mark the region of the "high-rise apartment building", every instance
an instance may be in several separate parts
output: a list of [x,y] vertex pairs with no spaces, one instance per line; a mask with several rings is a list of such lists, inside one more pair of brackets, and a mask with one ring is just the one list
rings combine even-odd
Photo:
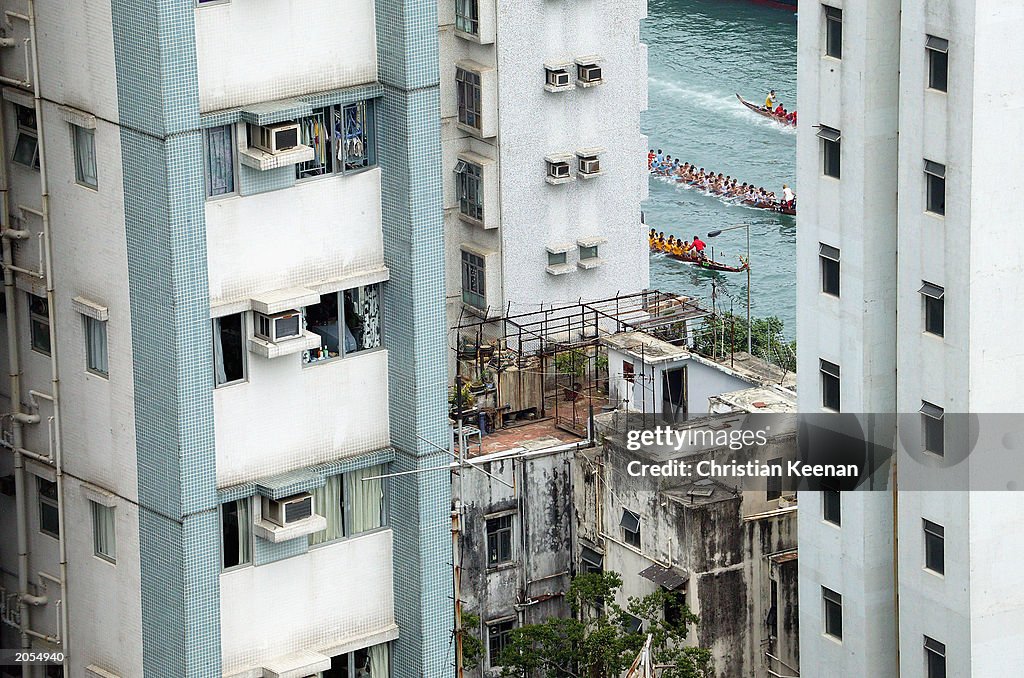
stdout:
[[[798,398],[801,412],[898,413],[896,436],[900,452],[940,467],[965,453],[954,414],[1018,411],[1021,398],[1020,322],[1005,303],[1020,293],[1024,241],[1016,231],[1023,210],[1010,196],[1023,177],[1010,149],[1021,139],[1019,107],[1024,93],[1024,55],[1013,46],[1024,23],[1024,5],[966,0],[831,0],[800,3],[798,62],[799,106],[798,162],[801,214],[798,242]],[[968,492],[963,484],[946,491],[800,493],[800,652],[802,675],[936,677],[1010,675],[1024,663],[1024,595],[1017,572],[1024,539],[1019,523],[1024,495],[1007,492]],[[900,477],[890,466],[888,480],[900,489]]]
[[439,76],[436,4],[425,0],[124,0],[6,1],[0,61],[1,178],[5,332],[0,350],[12,376],[3,382],[3,450],[0,455],[0,647],[65,651],[64,672],[52,667],[44,674],[75,677],[443,676],[449,668],[451,601],[448,473],[435,470],[446,462],[444,302]]
[[640,206],[647,194],[646,139],[640,132],[640,116],[647,102],[647,52],[639,37],[641,19],[646,15],[646,3],[633,0],[598,0],[585,2],[448,0],[439,4],[441,59],[441,99],[449,321],[452,326],[464,312],[487,317],[579,301],[604,298],[648,287],[647,249],[642,234]]

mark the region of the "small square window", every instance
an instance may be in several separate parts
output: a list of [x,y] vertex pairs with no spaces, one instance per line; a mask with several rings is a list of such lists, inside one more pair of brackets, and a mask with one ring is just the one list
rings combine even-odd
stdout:
[[843,637],[842,595],[825,587],[822,587],[822,596],[824,608],[824,633],[836,639],[841,641]]
[[563,251],[564,252],[548,252],[548,265],[551,266],[563,265],[567,263],[567,253]]
[[585,260],[598,258],[598,245],[589,246],[579,245],[579,258],[581,261]]
[[839,249],[822,243],[820,243],[819,254],[821,273],[821,289],[822,293],[828,294],[836,297],[840,296],[840,253]]
[[838,487],[831,487],[824,483],[821,492],[823,519],[824,520],[837,526],[841,526],[841,494]]
[[59,537],[59,510],[57,486],[55,482],[37,477],[37,491],[40,532],[56,538]]
[[825,20],[825,55],[838,59],[842,59],[842,37],[843,33],[842,10],[827,5],[823,5]]
[[509,641],[511,633],[514,627],[514,623],[511,619],[507,621],[497,622],[488,624],[487,648],[488,652],[488,660],[491,668],[501,667],[500,661],[501,655]]
[[512,561],[512,515],[506,515],[486,520],[487,551],[488,555],[488,566],[493,566]]
[[926,401],[922,401],[921,409],[924,447],[925,451],[931,452],[940,456],[944,455],[944,409]]
[[86,316],[84,320],[87,368],[91,372],[104,377],[108,376],[107,322]]
[[927,636],[924,636],[924,643],[926,670],[926,678],[946,678],[946,649],[945,645]]
[[926,191],[926,211],[939,215],[944,215],[945,211],[945,166],[931,161],[925,160],[925,167]]
[[822,401],[822,407],[829,410],[840,411],[840,369],[838,365],[824,360],[819,360],[820,373],[821,377]]
[[940,574],[944,574],[944,527],[938,524],[923,518],[923,528],[925,548],[925,568],[933,572]]
[[944,336],[944,288],[925,281],[919,291],[923,300],[924,324],[924,332],[941,337]]
[[76,180],[81,185],[94,189],[98,187],[96,150],[95,149],[95,130],[85,128],[72,124],[72,137],[74,149]]
[[91,501],[94,537],[94,551],[95,555],[112,563],[116,563],[116,546],[115,513],[114,508],[96,503]]
[[586,574],[599,574],[603,573],[603,554],[597,552],[589,547],[583,546],[581,551],[580,562],[580,572]]
[[948,41],[934,36],[927,36],[926,49],[928,60],[928,88],[937,91],[946,92],[948,85]]
[[50,325],[47,298],[29,294],[30,327],[31,345],[32,349],[45,355],[50,355],[51,351],[50,336]]
[[641,548],[641,543],[640,524],[641,520],[639,515],[629,510],[624,508],[619,522],[623,532],[623,541],[628,544],[638,549]]

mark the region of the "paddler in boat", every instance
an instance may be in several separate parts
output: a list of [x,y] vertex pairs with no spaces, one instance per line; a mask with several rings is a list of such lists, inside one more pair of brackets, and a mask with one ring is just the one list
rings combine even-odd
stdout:
[[655,150],[650,148],[647,158],[648,167],[649,171],[652,168],[653,162],[656,156]]
[[704,251],[706,244],[696,235],[694,235],[692,241],[691,249],[698,258],[703,259],[704,257]]
[[653,227],[649,232],[648,236],[649,242],[649,248],[654,249],[656,246],[656,242],[657,236],[656,231]]
[[657,249],[664,252],[666,244],[664,232],[660,232],[657,243]]
[[770,112],[774,110],[777,102],[775,90],[771,90],[765,100],[764,108]]
[[796,198],[795,194],[785,183],[782,188],[783,200],[782,207],[787,208],[792,207],[794,203]]

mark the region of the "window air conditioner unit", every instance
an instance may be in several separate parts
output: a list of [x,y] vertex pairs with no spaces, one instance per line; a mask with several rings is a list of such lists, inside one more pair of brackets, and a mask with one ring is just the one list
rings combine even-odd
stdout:
[[602,79],[602,70],[600,66],[596,65],[580,65],[578,68],[578,76],[581,81],[588,83],[600,82]]
[[312,504],[312,495],[307,492],[278,500],[274,500],[267,497],[263,497],[262,512],[263,519],[282,527],[286,527],[303,520],[309,518],[313,515]]
[[570,83],[570,76],[568,71],[564,70],[549,70],[547,73],[547,84],[556,87],[567,87]]
[[598,157],[595,156],[579,157],[579,170],[581,174],[596,174],[600,173],[600,161]]
[[257,337],[273,343],[301,336],[301,312],[297,310],[290,310],[269,315],[256,312],[256,325],[254,332]]
[[264,126],[250,125],[250,144],[268,153],[275,154],[279,152],[293,148],[299,145],[299,124],[291,122],[287,122]]
[[548,172],[551,177],[558,178],[566,178],[570,176],[570,170],[568,162],[556,162],[554,163],[549,163],[548,168]]

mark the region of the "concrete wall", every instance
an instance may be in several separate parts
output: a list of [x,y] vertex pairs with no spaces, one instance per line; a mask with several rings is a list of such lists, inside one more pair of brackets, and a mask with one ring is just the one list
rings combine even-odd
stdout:
[[304,649],[326,650],[360,638],[387,631],[395,625],[394,602],[392,591],[392,531],[387,529],[353,537],[312,549],[303,557],[291,558],[258,567],[248,567],[221,574],[221,641],[225,674],[260,666],[261,662]]
[[331,0],[288,0],[284,2],[230,2],[200,7],[196,9],[196,40],[200,90],[200,109],[204,112],[281,99],[373,81],[377,76],[376,31],[373,0],[360,0],[339,5]]

